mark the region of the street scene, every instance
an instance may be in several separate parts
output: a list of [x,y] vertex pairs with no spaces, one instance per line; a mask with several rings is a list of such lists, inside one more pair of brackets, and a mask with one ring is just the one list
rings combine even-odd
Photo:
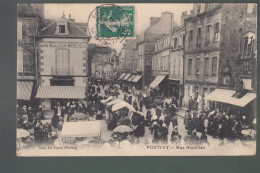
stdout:
[[[252,3],[227,3],[161,4],[51,4],[24,4],[17,4],[17,112],[16,116],[17,132],[17,156],[24,156],[175,156],[204,155],[254,155],[256,151],[257,69],[257,5]],[[158,6],[158,12],[150,11]]]

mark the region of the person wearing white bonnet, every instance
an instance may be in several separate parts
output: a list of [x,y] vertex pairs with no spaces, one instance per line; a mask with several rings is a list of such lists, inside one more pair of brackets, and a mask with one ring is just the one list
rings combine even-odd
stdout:
[[164,144],[168,144],[168,131],[167,127],[165,123],[163,123],[161,129],[160,128],[161,135],[160,140],[161,138],[161,143]]

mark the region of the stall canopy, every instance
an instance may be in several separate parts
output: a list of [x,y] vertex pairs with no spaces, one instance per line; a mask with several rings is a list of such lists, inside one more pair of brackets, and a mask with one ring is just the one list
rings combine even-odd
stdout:
[[126,74],[124,73],[120,75],[119,80],[123,79],[124,78]]
[[123,80],[127,80],[131,75],[132,74],[127,74],[123,79]]
[[154,81],[150,84],[150,88],[154,88],[158,86],[163,80],[165,77],[165,75],[160,75],[156,77]]
[[33,86],[33,82],[25,81],[17,81],[17,99],[22,100],[29,100],[31,99],[31,95]]
[[86,90],[84,86],[40,86],[37,93],[36,98],[62,98],[79,99],[84,99],[85,97],[85,92]]
[[137,75],[133,75],[127,80],[131,82],[135,77]]
[[231,97],[237,92],[233,90],[217,89],[205,97],[206,100],[209,100],[219,102],[225,103],[237,106],[243,107],[247,105],[249,103],[256,98],[256,94],[254,93],[249,93],[245,94],[242,98],[239,98]]
[[131,81],[133,82],[137,82],[143,77],[140,75],[139,75],[135,76],[135,78]]
[[64,122],[61,133],[61,137],[91,137],[100,136],[101,128],[101,122],[99,121],[82,121],[80,122]]

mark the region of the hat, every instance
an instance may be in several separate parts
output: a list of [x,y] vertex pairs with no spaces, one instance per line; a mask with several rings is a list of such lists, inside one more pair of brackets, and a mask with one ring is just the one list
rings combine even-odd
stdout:
[[157,125],[159,124],[155,121],[154,123],[153,121],[153,125]]
[[165,123],[164,124],[163,122],[162,127],[167,127]]

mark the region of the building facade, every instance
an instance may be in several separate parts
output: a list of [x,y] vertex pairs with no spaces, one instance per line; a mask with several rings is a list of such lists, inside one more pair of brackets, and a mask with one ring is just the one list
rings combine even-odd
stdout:
[[172,33],[173,27],[177,25],[174,21],[174,14],[169,12],[166,12],[162,13],[160,18],[156,17],[151,17],[150,20],[150,27],[147,28],[140,36],[140,38],[137,44],[138,55],[137,66],[137,70],[141,75],[142,73],[142,85],[144,90],[147,90],[150,84],[153,80],[152,77],[153,73],[152,72],[156,73],[156,70],[152,71],[152,61],[155,49],[155,45],[154,43],[158,40],[160,40],[166,37]]
[[63,17],[53,22],[49,25],[43,28],[37,35],[38,57],[39,88],[36,97],[41,99],[41,103],[44,110],[49,110],[53,107],[55,102],[58,101],[63,102],[64,100],[75,99],[84,99],[86,90],[87,83],[88,69],[88,42],[90,38],[85,30],[79,26],[77,24],[74,20],[66,19],[64,15]]
[[167,82],[167,86],[168,96],[171,97],[175,97],[178,101],[179,102],[178,106],[181,107],[183,102],[184,91],[183,86],[184,88],[184,71],[183,67],[184,57],[184,49],[185,31],[185,27],[182,25],[180,26],[183,27],[178,29],[172,34],[171,39],[171,46],[169,60],[169,77]]
[[37,72],[36,74],[37,69],[36,67],[37,61],[35,51],[36,53],[36,42],[35,37],[36,35],[42,27],[43,22],[42,21],[44,17],[44,8],[43,4],[18,4],[17,7],[17,65],[17,100],[23,102],[34,101],[37,89]]
[[194,97],[198,100],[199,108],[211,107],[210,102],[204,98],[217,88],[229,89],[233,89],[237,83],[241,83],[241,80],[237,81],[234,71],[237,68],[234,62],[238,62],[237,60],[241,52],[241,40],[247,37],[242,35],[247,33],[242,29],[243,27],[247,12],[247,4],[221,4],[213,3],[209,4],[201,3],[196,3],[193,10],[194,16],[187,18],[185,22],[186,23],[185,53],[185,65],[184,63],[185,77],[184,104],[187,105],[190,97]]

